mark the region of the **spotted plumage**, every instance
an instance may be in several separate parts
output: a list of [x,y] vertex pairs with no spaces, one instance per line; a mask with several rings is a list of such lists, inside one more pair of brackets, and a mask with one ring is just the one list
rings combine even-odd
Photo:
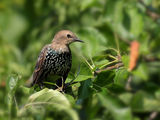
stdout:
[[71,67],[72,59],[70,50],[69,52],[65,52],[57,51],[53,49],[49,46],[47,48],[46,56],[44,62],[44,69],[45,69],[51,73],[52,74],[57,74],[55,75],[63,76],[70,71]]
[[[70,71],[72,63],[72,58],[71,51],[69,47],[70,43],[75,42],[83,42],[77,38],[71,31],[67,30],[63,30],[59,32],[58,32],[55,36],[51,44],[49,44],[44,47],[43,48],[40,53],[36,64],[35,69],[33,73],[33,80],[32,85],[37,84],[42,84],[48,76],[58,76],[62,77],[64,83],[68,75],[69,70]],[[57,83],[61,83],[63,81],[59,81],[59,78]]]

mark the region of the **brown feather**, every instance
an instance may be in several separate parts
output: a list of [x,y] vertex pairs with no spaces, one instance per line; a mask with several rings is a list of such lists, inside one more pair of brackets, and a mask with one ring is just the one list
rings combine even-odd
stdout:
[[33,75],[33,84],[32,85],[36,84],[38,81],[38,80],[42,73],[44,69],[43,68],[43,64],[44,62],[47,49],[47,47],[50,45],[45,45],[47,46],[44,46],[39,55],[35,68]]

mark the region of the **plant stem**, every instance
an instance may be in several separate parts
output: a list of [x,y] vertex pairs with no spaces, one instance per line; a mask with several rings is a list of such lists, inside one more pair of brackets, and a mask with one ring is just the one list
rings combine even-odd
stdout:
[[15,100],[16,110],[18,111],[19,110],[17,101],[15,96],[13,96],[14,102]]
[[114,60],[114,61],[107,63],[101,66],[99,69],[101,69],[106,66],[112,64],[116,62],[118,62],[118,60]]
[[118,37],[116,33],[114,33],[115,40],[118,51],[118,55],[120,55],[120,53],[119,42]]

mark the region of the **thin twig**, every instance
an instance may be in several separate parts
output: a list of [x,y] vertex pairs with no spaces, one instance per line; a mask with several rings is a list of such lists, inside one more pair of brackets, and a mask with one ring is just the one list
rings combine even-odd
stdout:
[[15,96],[13,96],[14,102],[15,100],[16,110],[18,111],[19,110],[17,101]]
[[93,66],[95,67],[95,65],[92,58],[91,57],[90,55],[89,57]]
[[115,61],[112,61],[101,66],[99,69],[102,69],[104,67],[114,63],[118,62],[118,60],[113,60]]
[[73,84],[71,83],[77,78],[80,73],[80,66],[79,64],[78,69],[76,76],[75,75],[74,79],[72,79],[69,83],[69,84]]
[[114,48],[108,48],[105,50],[112,50],[116,52],[118,55],[118,50],[117,50]]
[[124,64],[122,63],[118,63],[112,66],[109,66],[103,69],[97,70],[95,72],[96,74],[100,73],[104,71],[115,69],[119,68],[120,67],[124,66]]
[[92,72],[93,68],[86,59],[85,57],[81,56],[86,63],[89,67]]
[[114,33],[114,36],[116,44],[118,51],[118,56],[120,53],[119,42],[118,37],[116,33]]
[[55,83],[44,81],[46,82],[42,82],[45,84],[57,86],[56,85]]
[[113,58],[115,60],[117,60],[117,58],[112,55],[108,55],[108,57]]
[[130,75],[127,81],[126,85],[125,89],[126,87],[126,90],[131,91],[132,88],[131,87],[132,76]]
[[152,56],[142,56],[145,61],[147,62],[151,62],[160,61],[160,58]]
[[158,113],[158,112],[155,111],[151,113],[148,120],[153,120],[157,117]]

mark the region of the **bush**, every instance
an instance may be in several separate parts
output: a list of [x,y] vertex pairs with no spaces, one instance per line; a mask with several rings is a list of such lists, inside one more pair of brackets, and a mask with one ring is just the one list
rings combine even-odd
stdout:
[[[160,37],[159,30],[160,22],[160,4],[159,0],[86,0],[79,1],[73,0],[16,0],[2,0],[0,3],[0,27],[0,75],[0,119],[35,119],[39,120],[46,119],[48,120],[53,119],[76,120],[80,119],[89,120],[98,120],[102,119],[107,120],[160,120],[160,85]],[[71,86],[66,90],[66,93],[62,93],[56,90],[46,88],[37,92],[31,88],[23,86],[32,74],[39,52],[44,45],[50,43],[55,33],[62,29],[68,29],[76,33],[79,38],[85,41],[85,44],[72,44],[71,48],[73,56],[72,69],[65,83],[72,82]]]

